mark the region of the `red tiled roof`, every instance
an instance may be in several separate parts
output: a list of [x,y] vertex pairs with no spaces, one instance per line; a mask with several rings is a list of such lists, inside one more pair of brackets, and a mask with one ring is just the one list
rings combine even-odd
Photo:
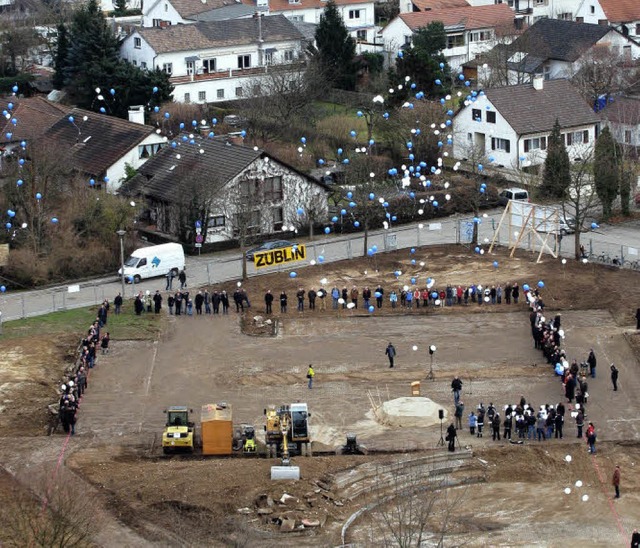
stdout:
[[628,125],[632,125],[636,126],[640,124],[640,98],[632,97],[622,97],[614,97],[606,106],[602,112],[603,117],[612,122]]
[[227,5],[232,5],[236,2],[232,0],[170,0],[170,3],[183,18],[188,18],[194,15],[210,11],[217,8],[223,7]]
[[618,23],[640,21],[640,0],[599,0],[602,8],[607,18],[610,23]]
[[[37,96],[30,98],[16,98],[0,99],[0,112],[6,111],[11,114],[11,119],[2,118],[0,120],[0,143],[18,142],[22,140],[31,140],[41,137],[45,131],[71,110],[69,107],[48,101],[42,97]],[[13,103],[13,110],[8,110],[8,103]],[[16,118],[17,124],[12,124],[11,120]],[[11,137],[7,138],[6,133],[12,133]]]
[[471,5],[465,0],[413,0],[412,3],[419,11],[423,11],[455,8],[462,7],[468,7]]
[[[269,13],[278,13],[286,11],[305,9],[324,9],[327,3],[325,0],[301,0],[297,2],[289,2],[289,0],[269,0]],[[337,6],[345,5],[364,4],[368,4],[372,3],[372,0],[334,0]],[[242,0],[243,3],[247,5],[255,6],[256,4],[255,0]]]
[[505,4],[482,6],[453,8],[401,14],[398,16],[414,31],[436,21],[442,22],[445,27],[461,25],[467,30],[484,28],[513,27],[514,12]]

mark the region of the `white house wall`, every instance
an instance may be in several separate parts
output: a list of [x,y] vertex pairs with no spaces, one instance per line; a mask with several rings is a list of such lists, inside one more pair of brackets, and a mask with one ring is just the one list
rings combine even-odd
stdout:
[[117,192],[121,185],[126,173],[125,167],[127,164],[136,170],[142,166],[149,158],[139,158],[139,146],[147,145],[160,144],[164,145],[166,142],[166,138],[155,133],[152,133],[130,150],[107,169],[107,176],[109,180],[107,187],[108,192]]
[[166,0],[151,0],[144,2],[143,18],[142,27],[153,27],[153,23],[154,19],[158,20],[167,21],[172,25],[194,23],[195,21],[184,20],[180,14],[176,10],[171,3]]

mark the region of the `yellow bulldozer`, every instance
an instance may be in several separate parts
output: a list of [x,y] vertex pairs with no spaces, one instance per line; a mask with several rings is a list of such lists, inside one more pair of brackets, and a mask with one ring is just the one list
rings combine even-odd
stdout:
[[163,453],[168,454],[179,452],[188,452],[192,453],[194,451],[195,431],[195,424],[190,421],[190,413],[194,412],[185,406],[171,406],[164,412],[168,415],[162,438]]

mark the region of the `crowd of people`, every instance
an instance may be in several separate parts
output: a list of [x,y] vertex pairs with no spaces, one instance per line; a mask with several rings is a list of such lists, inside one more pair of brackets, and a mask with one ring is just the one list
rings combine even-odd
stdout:
[[[95,320],[91,325],[81,340],[79,347],[78,358],[72,368],[65,374],[60,387],[60,396],[57,408],[58,417],[65,433],[74,435],[76,422],[81,399],[88,386],[90,371],[95,367],[99,353],[105,354],[109,352],[110,335],[105,328],[107,324],[110,307],[109,303],[106,299],[100,307]],[[116,308],[116,313],[120,314],[120,308]]]

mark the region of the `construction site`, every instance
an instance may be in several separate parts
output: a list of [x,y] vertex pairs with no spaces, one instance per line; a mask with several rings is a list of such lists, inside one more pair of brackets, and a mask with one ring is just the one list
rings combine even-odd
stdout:
[[[118,340],[118,318],[110,315],[111,349],[92,369],[73,437],[58,431],[47,437],[42,411],[54,400],[65,361],[59,340],[2,340],[4,373],[0,488],[5,515],[16,492],[46,492],[55,476],[57,491],[79,486],[91,510],[89,545],[137,546],[627,546],[633,530],[640,525],[640,504],[638,408],[640,339],[633,316],[640,303],[638,273],[617,268],[542,257],[519,250],[512,258],[499,248],[488,257],[461,246],[444,246],[381,254],[377,257],[299,268],[295,281],[284,272],[255,277],[242,284],[252,301],[245,314],[172,316],[163,311],[159,333],[150,339]],[[591,455],[568,417],[563,439],[517,443],[470,435],[466,416],[480,404],[494,403],[499,410],[524,398],[533,405],[566,403],[558,377],[533,344],[526,303],[391,309],[388,292],[400,289],[411,278],[435,280],[435,286],[545,282],[541,291],[549,316],[561,313],[568,359],[583,362],[592,347],[598,358],[597,378],[589,380],[589,420],[596,425],[598,453]],[[295,311],[297,288],[346,287],[385,287],[382,309],[334,308]],[[460,376],[465,413],[454,452],[448,451],[442,434],[454,420],[453,377]],[[263,295],[267,291],[289,293],[289,312],[265,315]],[[617,464],[622,468],[621,500],[614,500],[611,476]],[[614,393],[607,373],[612,362],[620,370],[620,388]],[[390,341],[398,352],[390,369],[385,349]],[[11,402],[21,401],[19,419],[11,415]],[[311,363],[315,372],[311,390],[306,373]],[[238,284],[217,287],[231,293]],[[11,546],[12,532],[0,539]]]

